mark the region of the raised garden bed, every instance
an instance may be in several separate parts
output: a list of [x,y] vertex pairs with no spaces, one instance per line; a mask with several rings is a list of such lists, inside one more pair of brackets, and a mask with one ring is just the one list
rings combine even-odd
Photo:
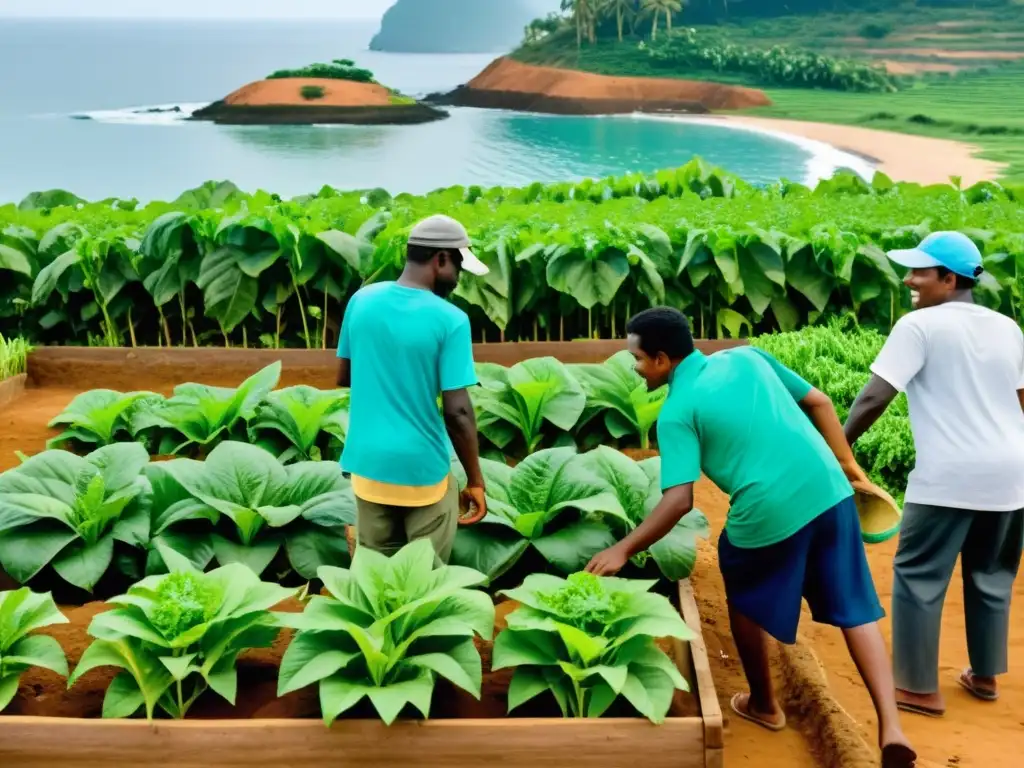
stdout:
[[[386,727],[371,711],[357,709],[328,728],[321,722],[315,686],[277,698],[277,672],[287,633],[267,651],[255,651],[239,661],[239,694],[234,708],[216,699],[200,699],[186,720],[101,719],[102,696],[114,675],[108,668],[92,670],[69,691],[63,677],[38,669],[23,678],[20,693],[0,721],[0,765],[32,767],[71,764],[88,766],[159,764],[176,768],[235,766],[479,766],[491,762],[512,766],[545,766],[624,765],[641,759],[647,768],[722,766],[722,717],[701,632],[701,622],[688,580],[676,585],[682,617],[698,637],[690,642],[662,641],[691,688],[690,694],[677,692],[667,720],[660,726],[616,708],[600,719],[565,719],[551,706],[526,707],[506,716],[509,672],[490,672],[490,648],[477,641],[484,660],[483,696],[479,701],[452,686],[437,686],[430,720],[404,719]],[[230,387],[277,359],[283,362],[280,387],[300,383],[332,388],[336,362],[333,351],[281,350],[42,348],[29,358],[28,391],[18,407],[0,407],[0,448],[36,453],[49,432],[44,425],[78,392],[92,388],[168,390],[187,379]],[[624,347],[621,341],[476,345],[476,360],[511,365],[528,358],[550,355],[566,362],[601,362]],[[74,668],[85,646],[87,621],[104,606],[91,604],[66,610],[72,622],[54,631]],[[699,347],[708,354],[743,342],[700,342]],[[8,383],[16,398],[26,382]]]
[[[304,384],[324,388],[334,387],[338,359],[334,350],[187,348],[168,348],[38,347],[29,356],[28,376],[31,386],[87,389],[97,387],[119,390],[155,389],[184,381],[197,381],[214,386],[237,386],[238,382],[277,360],[282,362],[281,386]],[[598,363],[625,349],[625,342],[618,339],[567,342],[518,342],[474,344],[474,359],[478,362],[496,363],[508,366],[530,358],[552,356],[564,363]],[[699,340],[696,347],[707,354],[745,344],[746,340]]]
[[[258,716],[252,719],[203,719],[179,721],[108,720],[73,717],[0,715],[0,765],[36,768],[67,764],[88,768],[159,765],[168,768],[277,768],[290,765],[318,768],[373,765],[385,768],[415,766],[478,766],[492,763],[510,766],[565,768],[626,765],[641,759],[645,768],[720,768],[722,764],[722,718],[701,633],[700,618],[689,582],[678,584],[683,618],[699,637],[692,642],[671,644],[675,662],[691,686],[691,695],[680,694],[669,718],[660,726],[639,718],[564,719],[556,717],[501,717],[494,709],[500,673],[493,674],[480,703],[449,688],[441,689],[438,719],[400,721],[389,727],[374,719],[340,719],[328,729],[316,718],[315,703],[301,692],[287,703],[308,720]],[[83,677],[83,696],[99,706],[94,687],[106,685],[102,670],[95,670],[94,686]],[[248,709],[243,684],[239,699],[240,709]],[[37,701],[35,706],[60,708],[57,702]],[[54,699],[67,699],[72,695],[53,690]],[[249,694],[258,695],[258,684]]]

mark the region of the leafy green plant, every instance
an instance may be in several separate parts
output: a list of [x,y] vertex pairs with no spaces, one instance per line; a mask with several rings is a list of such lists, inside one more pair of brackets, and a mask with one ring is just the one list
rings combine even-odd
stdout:
[[[0,381],[26,372],[28,356],[32,349],[31,345],[22,338],[7,339],[0,333]],[[0,254],[5,246],[0,240]]]
[[173,396],[163,401],[146,401],[132,417],[131,427],[137,437],[153,429],[159,436],[157,451],[160,455],[175,455],[193,449],[202,455],[223,440],[245,436],[245,420],[253,415],[258,405],[278,383],[282,366],[279,360],[246,379],[238,388],[216,387],[189,382],[175,387]]
[[303,99],[308,100],[315,100],[322,99],[325,94],[324,88],[320,86],[305,85],[300,90],[300,94]]
[[580,430],[595,416],[601,415],[605,431],[617,441],[631,434],[637,436],[640,449],[650,449],[650,433],[656,422],[668,391],[667,385],[653,392],[648,391],[647,384],[634,370],[634,357],[624,349],[601,364],[578,364],[569,366],[571,374],[582,384],[586,397],[586,407],[575,429]]
[[[355,501],[349,481],[343,476],[340,466],[331,462],[299,462],[285,467],[268,451],[242,442],[226,441],[216,447],[205,460],[179,459],[161,463],[150,470],[150,476],[168,475],[152,482],[162,495],[152,500],[155,536],[168,534],[186,521],[211,520],[216,526],[209,534],[210,550],[193,541],[192,555],[201,562],[199,551],[204,551],[222,565],[241,563],[258,575],[263,574],[283,550],[284,557],[276,567],[279,578],[293,571],[304,579],[313,579],[321,565],[344,565],[350,561],[344,527],[355,523]],[[189,501],[182,490],[194,499]]]
[[389,726],[409,703],[427,718],[437,674],[479,698],[482,680],[481,659],[473,641],[474,634],[488,640],[493,636],[494,606],[488,594],[471,588],[484,583],[485,575],[459,566],[435,566],[435,553],[429,540],[418,540],[406,545],[390,559],[367,548],[357,548],[350,570],[323,566],[318,573],[329,596],[312,596],[303,613],[280,615],[281,623],[298,630],[283,657],[279,681],[279,696],[318,682],[322,714],[327,725],[366,697]]
[[0,592],[0,713],[8,706],[16,694],[20,677],[29,667],[41,667],[66,677],[68,673],[68,667],[64,652],[55,638],[44,635],[31,635],[33,631],[44,627],[68,622],[67,618],[61,613],[50,594],[37,594],[24,587],[17,590]]
[[[809,187],[786,180],[758,187],[696,158],[684,166],[655,172],[518,187],[451,187],[423,195],[391,195],[382,190],[340,191],[329,187],[288,201],[263,191],[248,195],[229,182],[209,183],[172,201],[125,209],[101,201],[41,210],[0,207],[0,241],[30,265],[30,274],[6,269],[0,300],[0,333],[23,336],[32,343],[112,343],[327,348],[337,342],[334,323],[354,290],[367,283],[397,277],[411,224],[427,215],[442,211],[463,221],[491,273],[483,279],[465,277],[453,299],[470,314],[475,340],[520,341],[621,338],[624,322],[639,309],[669,302],[689,315],[697,336],[708,338],[793,330],[851,310],[862,324],[887,330],[908,306],[906,290],[884,256],[887,249],[912,247],[933,230],[953,229],[971,234],[982,249],[992,278],[979,293],[990,306],[1017,318],[1024,317],[1020,279],[1024,266],[1019,220],[1024,188],[986,181],[969,187],[896,183],[879,173],[871,182],[846,172]],[[36,302],[29,298],[38,277]]]
[[565,574],[582,568],[593,555],[614,543],[616,538],[606,518],[611,517],[627,527],[630,522],[610,486],[590,470],[572,447],[539,450],[513,468],[499,462],[481,458],[481,468],[485,478],[489,512],[478,525],[458,529],[451,561],[483,572],[491,581],[504,574],[532,547],[553,567]]
[[[630,523],[625,532],[636,527],[650,514],[661,500],[661,457],[654,457],[637,462],[611,447],[603,446],[580,455],[579,463],[604,480],[613,491]],[[652,558],[664,579],[674,582],[687,578],[696,564],[698,539],[707,538],[710,532],[709,523],[703,512],[695,509],[687,513],[666,536],[651,546],[649,552],[637,553],[632,561],[642,568]]]
[[684,623],[667,598],[647,592],[656,582],[600,577],[580,571],[565,579],[543,574],[532,574],[520,587],[501,592],[521,605],[507,616],[508,628],[499,633],[494,644],[492,669],[515,668],[509,690],[509,712],[543,693],[552,695],[565,717],[601,717],[620,695],[639,713],[655,723],[663,722],[669,711],[674,691],[690,689],[673,661],[655,644],[658,638],[695,639],[695,633]]
[[349,398],[347,391],[323,391],[307,386],[295,386],[271,392],[257,407],[248,424],[249,440],[277,455],[283,464],[296,460],[338,460],[347,435]]
[[551,356],[526,360],[507,369],[493,364],[479,365],[481,379],[486,385],[474,392],[473,396],[479,431],[500,449],[506,449],[516,438],[521,438],[527,455],[537,450],[543,438],[542,428],[545,421],[566,433],[574,427],[585,407],[586,397],[578,382],[573,378],[564,364]]
[[61,434],[47,442],[47,448],[72,447],[79,451],[89,450],[132,439],[130,417],[132,410],[140,400],[148,399],[156,404],[164,399],[155,393],[145,391],[125,393],[104,389],[86,391],[76,396],[62,412],[48,423],[48,427],[66,427]]
[[144,546],[149,537],[149,517],[145,508],[135,501],[146,491],[147,483],[142,471],[150,459],[141,444],[125,443],[103,447],[83,457],[59,450],[48,450],[27,459],[19,466],[0,474],[0,562],[12,579],[25,585],[49,565],[62,580],[90,593],[115,561],[115,551],[122,550],[128,555]]
[[94,617],[87,631],[93,639],[68,681],[69,687],[93,668],[111,666],[123,669],[109,685],[103,703],[104,718],[126,718],[143,709],[150,721],[158,708],[172,718],[183,719],[196,700],[209,689],[234,705],[237,691],[236,657],[245,649],[270,647],[281,630],[270,609],[296,594],[296,590],[261,581],[257,575],[241,564],[226,565],[205,574],[193,568],[187,559],[165,547],[161,553],[171,572],[147,578],[130,588],[126,594],[108,600],[115,607]]

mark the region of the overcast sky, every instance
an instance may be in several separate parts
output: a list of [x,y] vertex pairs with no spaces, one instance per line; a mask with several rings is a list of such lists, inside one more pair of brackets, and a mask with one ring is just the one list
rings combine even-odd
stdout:
[[379,18],[395,0],[0,0],[0,16],[43,17],[97,17],[196,18],[200,17],[271,18]]

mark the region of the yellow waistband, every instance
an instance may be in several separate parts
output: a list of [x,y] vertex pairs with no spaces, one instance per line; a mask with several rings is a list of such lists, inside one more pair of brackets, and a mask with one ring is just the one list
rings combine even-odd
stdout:
[[353,474],[351,478],[353,490],[356,496],[365,501],[378,504],[393,506],[416,507],[433,505],[441,501],[448,491],[448,476],[438,484],[431,486],[406,486],[383,483],[360,477]]

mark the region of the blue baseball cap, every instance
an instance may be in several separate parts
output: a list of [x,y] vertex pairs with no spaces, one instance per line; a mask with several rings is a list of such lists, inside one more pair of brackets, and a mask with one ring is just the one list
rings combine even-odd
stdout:
[[930,233],[916,248],[890,251],[888,255],[889,259],[898,265],[912,269],[922,269],[938,267],[944,267],[954,273],[969,278],[977,278],[983,270],[981,252],[970,238],[958,231]]

